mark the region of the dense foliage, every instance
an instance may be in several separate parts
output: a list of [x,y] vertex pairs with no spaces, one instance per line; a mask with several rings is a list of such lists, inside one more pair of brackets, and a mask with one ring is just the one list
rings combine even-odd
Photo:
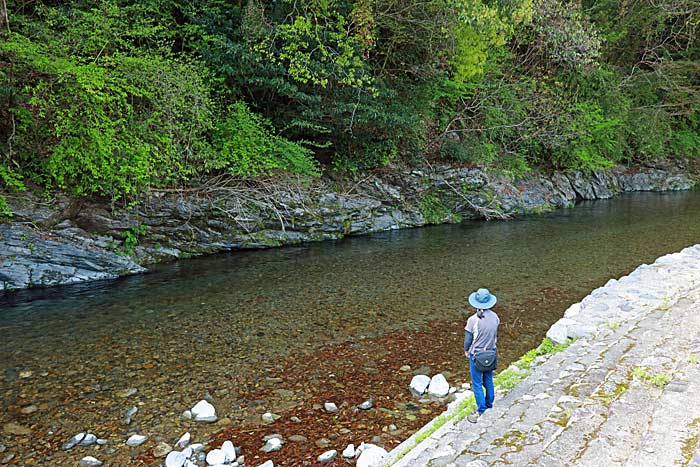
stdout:
[[621,161],[658,157],[696,156],[700,154],[700,50],[696,33],[700,12],[695,0],[397,0],[256,0],[187,2],[180,0],[89,0],[19,2],[7,0],[7,11],[0,11],[0,180],[10,189],[21,189],[28,180],[46,188],[129,198],[151,187],[179,186],[213,173],[255,176],[283,171],[315,176],[324,168],[354,172],[400,162],[413,163],[426,157],[496,167],[518,175],[534,166],[591,171]]

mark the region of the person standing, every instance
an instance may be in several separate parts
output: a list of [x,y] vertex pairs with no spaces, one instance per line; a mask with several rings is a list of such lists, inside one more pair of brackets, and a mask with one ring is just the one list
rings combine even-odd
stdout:
[[480,415],[493,406],[494,396],[493,371],[496,366],[496,353],[497,333],[500,320],[496,313],[490,309],[497,303],[496,297],[485,288],[480,288],[469,296],[469,304],[476,309],[476,313],[468,318],[465,328],[464,348],[465,356],[469,359],[472,389],[478,410],[467,417],[470,422],[476,423]]

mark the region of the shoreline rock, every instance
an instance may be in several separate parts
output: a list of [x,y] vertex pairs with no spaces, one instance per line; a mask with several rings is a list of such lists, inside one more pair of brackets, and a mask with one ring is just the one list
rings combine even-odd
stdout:
[[[237,212],[235,200],[199,198],[195,195],[156,192],[133,208],[118,209],[99,199],[72,199],[59,195],[51,206],[46,206],[39,197],[29,192],[7,196],[15,222],[0,224],[0,250],[12,253],[0,263],[0,292],[33,287],[45,287],[112,278],[145,272],[145,265],[230,250],[265,248],[413,227],[504,215],[512,217],[572,206],[577,200],[606,199],[623,192],[688,190],[696,186],[697,179],[683,167],[661,162],[658,167],[639,166],[635,167],[618,166],[588,175],[578,172],[545,174],[533,173],[514,180],[488,174],[480,169],[445,166],[389,170],[381,174],[374,174],[349,189],[333,189],[327,180],[320,180],[312,186],[298,184],[280,185],[273,208],[260,209],[257,213]],[[268,196],[266,190],[247,187],[249,195]],[[126,243],[125,238],[138,238],[137,244]],[[229,209],[222,209],[221,204],[232,203]],[[38,226],[41,230],[26,227],[27,223]]]

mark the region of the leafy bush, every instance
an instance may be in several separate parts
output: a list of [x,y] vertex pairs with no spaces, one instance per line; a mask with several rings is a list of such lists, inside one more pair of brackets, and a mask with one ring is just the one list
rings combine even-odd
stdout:
[[231,106],[225,116],[213,129],[213,139],[214,155],[206,161],[208,168],[223,169],[234,175],[255,176],[269,174],[275,171],[286,171],[315,176],[319,175],[318,163],[313,158],[312,151],[298,144],[284,139],[275,134],[269,122],[262,117],[251,112],[244,102],[237,102]]

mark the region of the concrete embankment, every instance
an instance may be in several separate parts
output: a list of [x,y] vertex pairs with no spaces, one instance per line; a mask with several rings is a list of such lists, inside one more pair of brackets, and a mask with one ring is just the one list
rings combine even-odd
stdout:
[[59,196],[48,204],[43,196],[30,193],[8,194],[8,201],[14,214],[13,223],[0,224],[0,291],[51,286],[112,277],[142,271],[139,266],[229,250],[272,247],[433,224],[460,222],[467,219],[513,217],[571,206],[578,200],[605,199],[622,192],[688,190],[696,186],[696,178],[688,168],[664,162],[653,166],[619,167],[588,174],[577,172],[533,173],[514,179],[480,169],[443,166],[386,170],[355,181],[340,182],[324,179],[309,183],[294,181],[249,182],[229,180],[214,180],[192,189],[180,191],[156,191],[136,205],[121,206],[98,199],[79,199]]
[[497,390],[496,404],[473,425],[463,417],[470,411],[470,394],[455,402],[445,415],[429,424],[390,453],[387,466],[442,466],[479,467],[512,465],[523,466],[641,466],[700,465],[700,244],[663,257],[650,265],[643,265],[627,276],[609,282],[569,309],[563,318],[550,329],[548,337],[571,344],[559,352],[519,361],[505,370],[496,381],[511,382],[517,377],[522,380],[510,390]]

